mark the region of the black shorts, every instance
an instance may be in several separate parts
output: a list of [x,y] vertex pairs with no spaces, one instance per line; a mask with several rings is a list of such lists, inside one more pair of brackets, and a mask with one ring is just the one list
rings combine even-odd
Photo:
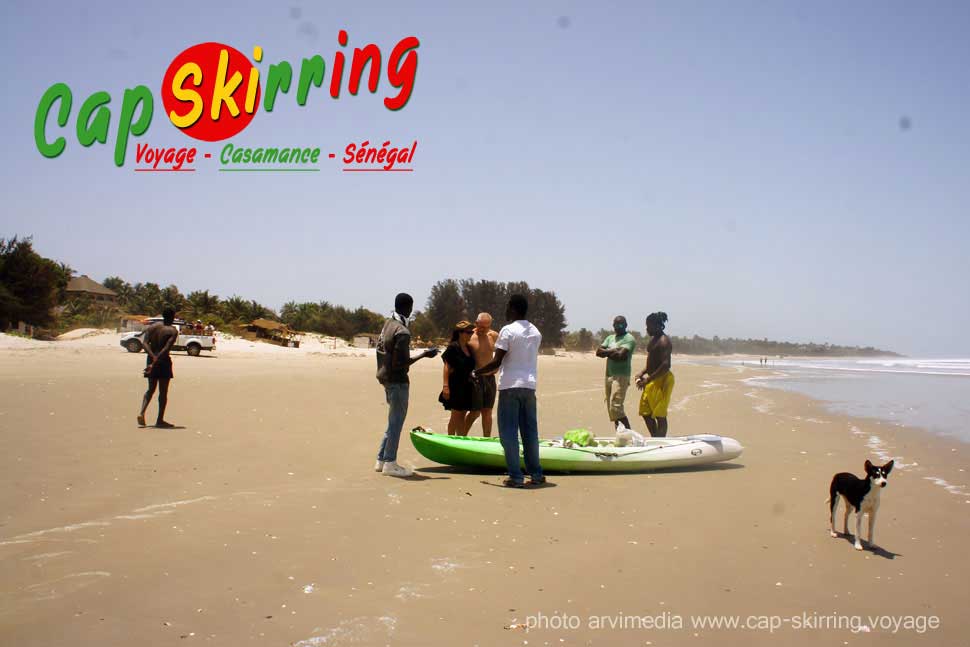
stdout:
[[[147,377],[151,379],[171,379],[174,377],[172,360],[168,354],[163,357],[158,358]],[[146,356],[146,367],[152,366],[151,356]]]
[[478,381],[480,397],[480,409],[492,409],[495,403],[497,390],[496,378],[495,375],[480,376]]

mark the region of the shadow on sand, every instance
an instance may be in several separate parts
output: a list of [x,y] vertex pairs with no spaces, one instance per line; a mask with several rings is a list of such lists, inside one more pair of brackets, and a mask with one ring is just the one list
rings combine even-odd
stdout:
[[[891,552],[879,546],[872,546],[867,542],[863,542],[863,552],[869,552],[874,555],[890,560],[903,556],[902,554]],[[854,537],[851,533],[837,532],[838,538],[840,538],[854,546]]]
[[[705,465],[664,468],[655,470],[599,472],[595,471],[588,471],[582,472],[578,471],[570,472],[556,471],[543,469],[543,473],[576,476],[629,475],[654,474],[669,474],[691,472],[710,472],[727,471],[745,468],[745,465],[736,463],[717,463]],[[476,475],[488,475],[504,473],[505,469],[474,466],[455,466],[435,465],[437,466],[418,468],[418,471],[425,473],[446,473]]]

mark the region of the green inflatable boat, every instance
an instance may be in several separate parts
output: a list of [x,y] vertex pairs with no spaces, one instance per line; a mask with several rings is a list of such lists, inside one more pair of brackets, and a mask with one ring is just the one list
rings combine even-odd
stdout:
[[[597,438],[594,447],[566,447],[561,440],[540,440],[540,461],[544,471],[555,472],[635,472],[677,467],[695,466],[730,460],[741,455],[743,449],[739,442],[731,438],[709,434],[681,437],[649,438],[643,446],[615,446],[615,438]],[[410,437],[416,450],[427,459],[441,464],[502,470],[506,468],[503,449],[498,438],[450,436],[431,432],[419,427],[411,430]]]

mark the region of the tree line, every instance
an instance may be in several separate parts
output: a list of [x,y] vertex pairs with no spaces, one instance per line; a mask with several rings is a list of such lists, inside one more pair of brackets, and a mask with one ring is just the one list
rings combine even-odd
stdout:
[[[158,315],[166,305],[174,307],[186,320],[199,320],[223,328],[245,324],[259,318],[281,321],[293,329],[349,339],[357,334],[380,332],[385,316],[362,307],[352,309],[324,302],[286,303],[279,313],[255,301],[236,296],[223,299],[207,290],[195,290],[184,296],[175,284],[164,287],[152,282],[130,284],[118,276],[107,277],[101,284],[118,294],[117,305],[66,294],[65,289],[74,271],[67,265],[41,256],[34,250],[31,237],[0,239],[0,331],[23,321],[52,334],[73,328],[114,326],[121,314]],[[566,332],[565,307],[554,292],[533,288],[526,283],[468,279],[443,279],[433,285],[423,311],[415,311],[412,334],[427,341],[448,338],[455,324],[462,319],[473,321],[480,312],[489,312],[501,326],[509,296],[518,292],[530,299],[529,319],[543,334],[543,346],[590,352],[613,332],[607,329]],[[715,355],[719,354],[847,356],[884,356],[896,354],[875,348],[814,343],[781,342],[764,339],[706,338],[695,335],[691,337],[671,336],[676,353]],[[638,352],[646,350],[641,332],[630,330],[638,342]]]
[[508,298],[514,294],[521,294],[527,297],[529,303],[528,320],[541,331],[543,347],[561,347],[566,330],[565,307],[554,292],[531,287],[525,282],[501,282],[468,278],[464,279],[447,279],[436,282],[432,287],[424,310],[415,313],[412,328],[412,334],[423,339],[449,338],[456,323],[462,320],[474,321],[479,312],[488,312],[497,324],[504,323]]
[[[670,335],[674,353],[694,355],[720,355],[739,354],[777,357],[782,356],[854,357],[877,356],[898,356],[897,353],[872,347],[847,346],[810,342],[783,342],[761,339],[722,338],[715,336],[710,339],[696,335],[685,337]],[[568,333],[564,339],[564,347],[568,350],[586,352],[594,350],[608,335],[613,334],[613,330],[601,329],[595,333],[582,327],[580,330]],[[629,331],[637,341],[637,353],[646,353],[646,341],[644,335],[638,331]]]

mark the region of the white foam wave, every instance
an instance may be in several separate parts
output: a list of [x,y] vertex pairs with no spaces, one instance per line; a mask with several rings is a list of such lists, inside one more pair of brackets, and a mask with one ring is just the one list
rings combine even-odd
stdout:
[[207,495],[193,499],[176,501],[151,505],[133,510],[137,513],[141,513],[161,509],[181,506],[208,500],[215,500],[216,497]]
[[955,495],[966,496],[967,494],[967,485],[956,485],[948,483],[946,480],[938,477],[927,476],[923,479],[928,480],[941,487],[948,492]]

